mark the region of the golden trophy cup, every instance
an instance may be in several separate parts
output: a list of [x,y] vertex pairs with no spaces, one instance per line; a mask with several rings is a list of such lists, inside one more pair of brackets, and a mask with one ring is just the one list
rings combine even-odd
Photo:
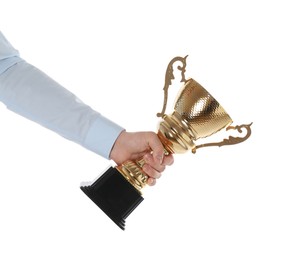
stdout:
[[[164,147],[166,154],[180,154],[189,151],[195,153],[197,149],[209,146],[217,146],[230,145],[240,143],[248,139],[251,134],[251,124],[245,125],[231,126],[232,120],[228,114],[212,95],[193,79],[185,79],[186,57],[176,57],[171,60],[167,67],[165,78],[163,110],[156,115],[161,118],[159,125],[157,134]],[[81,186],[82,191],[114,221],[121,229],[125,230],[125,220],[138,205],[143,201],[142,190],[146,185],[148,177],[142,169],[145,160],[141,159],[136,161],[127,161],[122,164],[115,167],[111,167],[90,185]],[[168,89],[174,79],[173,70],[173,66],[175,62],[179,62],[183,65],[176,68],[181,71],[183,85],[175,101],[174,110],[171,114],[165,114],[168,98]],[[229,136],[229,138],[216,143],[208,143],[196,145],[196,141],[201,138],[206,138],[225,128],[227,130],[233,129],[241,133],[242,129],[246,129],[246,135],[243,137],[237,137]]]

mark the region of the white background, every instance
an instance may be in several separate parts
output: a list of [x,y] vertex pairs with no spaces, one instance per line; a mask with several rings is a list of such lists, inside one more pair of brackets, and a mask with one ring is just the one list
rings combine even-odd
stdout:
[[[13,113],[0,103],[0,259],[145,259],[237,259],[293,259],[293,220],[292,122],[292,71],[293,50],[292,29],[293,19],[290,1],[249,1],[182,1],[125,1],[0,0],[0,29],[27,61],[38,67],[94,108],[131,131],[156,130],[158,119],[155,114],[162,109],[164,79],[166,66],[173,57],[188,55],[186,76],[195,78],[220,102],[237,124],[253,122],[251,139],[239,145],[198,150],[197,154],[175,155],[175,164],[166,170],[156,186],[145,190],[144,201],[127,219],[126,231],[122,231],[79,190],[81,181],[91,181],[112,163]],[[170,89],[170,104],[179,89],[179,78]]]

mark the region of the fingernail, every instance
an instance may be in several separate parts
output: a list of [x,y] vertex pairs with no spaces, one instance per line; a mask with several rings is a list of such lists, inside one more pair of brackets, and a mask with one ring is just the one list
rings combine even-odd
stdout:
[[153,184],[154,180],[153,178],[149,178],[148,181],[148,182],[149,185]]

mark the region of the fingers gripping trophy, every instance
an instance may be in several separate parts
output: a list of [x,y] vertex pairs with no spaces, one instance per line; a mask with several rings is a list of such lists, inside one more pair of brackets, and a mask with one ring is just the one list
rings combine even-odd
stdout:
[[[194,153],[200,148],[210,146],[218,146],[238,144],[248,139],[251,134],[251,124],[232,126],[232,120],[228,114],[212,95],[197,82],[193,78],[185,79],[186,62],[187,56],[183,57],[175,57],[168,64],[165,76],[164,95],[164,99],[162,111],[156,115],[161,118],[159,125],[157,134],[164,147],[166,154],[181,154],[190,151]],[[82,191],[114,221],[121,229],[125,230],[125,220],[138,205],[143,201],[142,190],[147,184],[148,177],[143,171],[144,159],[134,161],[127,161],[122,164],[115,167],[111,167],[96,180],[90,184],[81,186]],[[168,90],[174,78],[173,67],[176,62],[182,63],[177,68],[181,73],[181,81],[183,85],[175,101],[174,110],[169,114],[165,114],[168,98]],[[201,138],[205,138],[216,133],[222,129],[231,130],[236,130],[241,134],[244,128],[247,134],[243,137],[235,137],[231,136],[217,143],[207,143],[196,145],[196,141]]]

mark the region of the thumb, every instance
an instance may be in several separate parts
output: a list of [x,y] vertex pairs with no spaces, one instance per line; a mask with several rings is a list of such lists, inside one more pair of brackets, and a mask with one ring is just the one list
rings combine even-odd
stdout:
[[149,135],[148,142],[149,146],[153,153],[153,158],[160,164],[162,164],[164,157],[164,148],[157,135],[158,134],[152,133]]

